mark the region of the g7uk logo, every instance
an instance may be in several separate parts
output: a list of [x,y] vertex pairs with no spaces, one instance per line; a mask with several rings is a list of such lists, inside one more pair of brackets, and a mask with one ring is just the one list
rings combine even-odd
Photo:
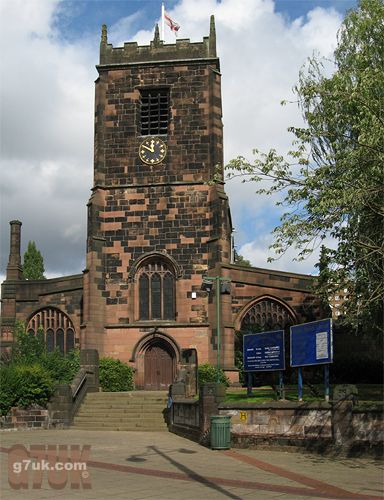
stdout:
[[91,485],[90,476],[87,465],[91,447],[90,445],[83,445],[81,449],[79,445],[30,445],[28,450],[24,445],[16,444],[9,449],[8,458],[8,481],[12,489],[27,489],[31,487],[34,489],[41,489],[43,480],[46,475],[49,486],[53,489],[59,490],[65,488],[70,482],[70,488],[75,489],[91,489]]

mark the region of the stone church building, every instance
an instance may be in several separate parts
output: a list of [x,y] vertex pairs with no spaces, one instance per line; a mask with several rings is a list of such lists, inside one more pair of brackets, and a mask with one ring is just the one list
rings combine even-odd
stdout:
[[20,250],[21,221],[10,221],[10,253],[5,280],[2,285],[1,345],[5,348],[11,344],[14,320],[25,320],[29,332],[34,333],[43,328],[48,349],[59,348],[63,353],[73,347],[98,349],[100,355],[118,358],[134,366],[137,388],[155,389],[167,387],[176,378],[186,358],[192,351],[200,362],[216,364],[219,353],[221,365],[234,383],[238,380],[238,372],[234,365],[235,332],[255,323],[266,330],[316,319],[310,276],[236,265],[233,260],[232,225],[229,205],[223,184],[209,184],[218,165],[223,165],[223,140],[220,63],[216,53],[215,24],[212,16],[209,35],[196,44],[182,38],[174,44],[163,44],[157,30],[149,47],[128,43],[116,48],[108,43],[106,26],[102,30],[95,99],[94,180],[88,206],[88,220],[86,268],[81,274],[39,281],[23,280]]

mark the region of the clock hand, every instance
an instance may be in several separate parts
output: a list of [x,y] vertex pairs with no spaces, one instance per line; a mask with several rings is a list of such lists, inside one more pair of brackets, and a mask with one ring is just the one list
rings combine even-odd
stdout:
[[142,148],[144,148],[151,152],[152,153],[154,153],[154,149],[155,141],[152,139],[150,143],[151,145],[150,147],[143,144],[142,143]]
[[144,149],[145,149],[151,152],[152,153],[154,153],[154,147],[153,143],[151,143],[151,147],[149,147],[145,145],[141,145],[141,148]]

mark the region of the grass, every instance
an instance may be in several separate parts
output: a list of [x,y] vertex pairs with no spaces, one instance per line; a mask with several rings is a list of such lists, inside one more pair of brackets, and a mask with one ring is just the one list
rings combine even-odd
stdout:
[[[228,388],[225,402],[230,403],[250,402],[251,403],[264,403],[278,400],[278,396],[273,390],[271,386],[265,386],[261,387],[253,388],[253,392],[252,397],[247,397],[246,388],[235,390]],[[378,384],[357,384],[358,394],[358,403],[362,404],[383,402],[383,386]],[[324,386],[321,384],[313,386],[315,390],[311,390],[308,386],[304,385],[303,392],[303,402],[315,402],[324,401]],[[296,385],[285,385],[285,399],[289,401],[298,401],[298,389]],[[331,396],[334,387],[331,387]]]

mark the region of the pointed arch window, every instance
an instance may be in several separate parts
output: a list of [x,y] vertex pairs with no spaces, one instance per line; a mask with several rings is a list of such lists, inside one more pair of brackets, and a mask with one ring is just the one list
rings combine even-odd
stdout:
[[150,281],[149,277],[146,273],[142,273],[139,279],[139,315],[140,319],[144,320],[148,320],[150,316],[149,315],[149,285]]
[[46,341],[47,351],[50,352],[54,351],[55,346],[54,337],[54,332],[52,329],[48,329],[46,332]]
[[247,312],[243,318],[241,328],[242,330],[246,330],[250,329],[254,326],[260,327],[266,330],[269,329],[282,329],[293,324],[293,318],[288,309],[278,302],[268,298],[266,298],[254,304]]
[[44,308],[34,314],[32,318],[29,321],[27,327],[27,332],[31,335],[36,335],[39,331],[43,331],[46,344],[47,351],[51,352],[57,347],[62,354],[67,353],[75,347],[75,331],[74,326],[70,318],[63,312],[54,308]]
[[170,266],[164,260],[152,259],[145,262],[138,272],[139,294],[139,320],[175,320],[175,276]]

